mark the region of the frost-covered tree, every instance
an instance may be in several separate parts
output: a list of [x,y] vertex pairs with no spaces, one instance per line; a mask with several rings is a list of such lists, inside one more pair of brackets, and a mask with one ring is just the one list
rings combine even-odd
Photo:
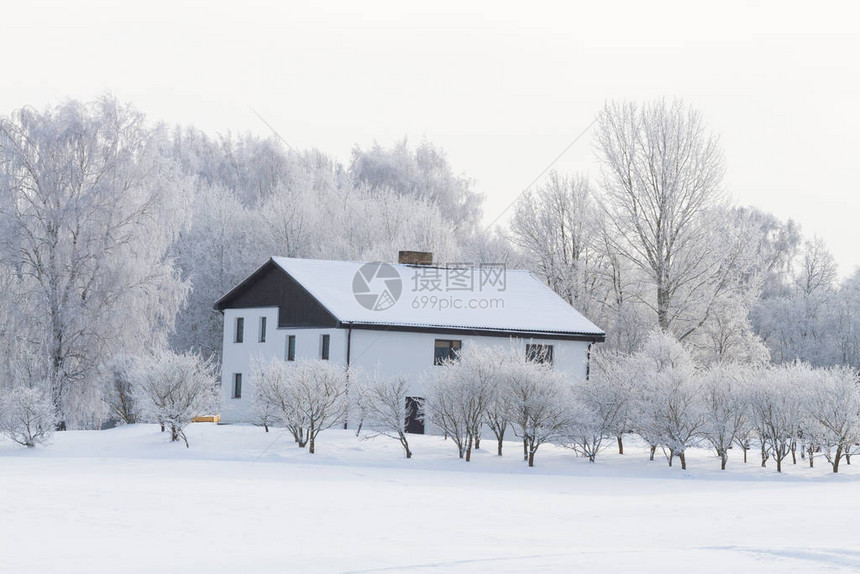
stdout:
[[268,251],[260,242],[261,226],[250,209],[244,206],[235,192],[220,187],[196,191],[192,204],[194,216],[189,228],[179,235],[172,249],[184,277],[193,287],[186,303],[177,316],[175,333],[171,338],[172,347],[179,351],[192,350],[211,356],[220,356],[222,340],[222,318],[220,313],[213,309],[213,303],[235,286],[270,256],[278,253]]
[[515,434],[523,440],[524,459],[533,468],[535,456],[540,446],[545,443],[563,441],[571,420],[570,395],[570,386],[549,363],[530,361],[517,352],[512,352],[511,357],[502,370],[503,390],[508,411],[507,418],[512,423]]
[[215,376],[214,361],[192,353],[176,353],[169,351],[157,351],[150,356],[142,358],[137,363],[132,379],[146,411],[152,419],[170,430],[171,442],[182,440],[188,448],[189,444],[184,430],[194,417],[218,411],[218,382]]
[[705,421],[701,406],[701,390],[695,375],[695,366],[687,350],[674,337],[657,331],[648,340],[640,353],[631,359],[631,365],[638,374],[633,391],[633,399],[631,407],[631,420],[637,432],[651,444],[651,459],[657,446],[662,447],[670,466],[676,456],[680,459],[682,469],[686,469],[686,449],[693,445]]
[[[725,470],[729,451],[740,438],[743,447],[743,438],[751,427],[747,399],[746,387],[749,383],[748,368],[738,365],[716,364],[701,375],[701,404],[704,421],[699,434],[714,450],[721,462],[721,469]],[[743,448],[745,462],[747,448]]]
[[454,362],[448,362],[443,368],[432,373],[429,378],[428,389],[425,406],[428,419],[443,431],[446,438],[450,438],[457,448],[459,458],[464,459],[470,442],[469,423],[467,419],[467,406],[471,401],[470,389],[465,381],[449,374]]
[[29,447],[33,447],[47,440],[54,431],[58,418],[49,391],[48,367],[44,360],[44,353],[16,337],[10,332],[10,338],[5,340],[7,355],[0,371],[0,431],[15,442]]
[[310,455],[315,453],[316,440],[320,432],[328,429],[344,421],[349,405],[347,390],[347,373],[343,368],[329,361],[319,360],[298,361],[293,365],[290,373],[292,393],[296,401],[296,409],[300,418],[306,421],[306,435]]
[[407,405],[408,383],[404,377],[382,378],[378,376],[367,378],[359,378],[357,382],[353,377],[353,385],[358,388],[360,408],[363,415],[362,427],[370,432],[370,436],[384,436],[398,440],[403,449],[407,459],[413,457],[407,437],[407,425],[409,420],[415,417],[422,417],[423,413],[413,412],[416,407],[414,401]]
[[[833,367],[816,371],[816,380],[807,380],[809,386],[804,389],[803,406],[806,422],[803,426],[804,438],[808,440],[810,445],[820,448],[824,456],[831,466],[834,473],[838,473],[841,460],[854,444],[860,443],[860,380],[856,371],[847,367]],[[815,448],[811,448],[809,454],[811,463]]]
[[110,359],[102,369],[101,375],[104,389],[103,393],[111,415],[115,420],[127,424],[137,423],[140,416],[140,411],[134,387],[134,374],[137,367],[137,358],[133,356],[120,354]]
[[343,422],[349,406],[347,387],[347,373],[342,367],[325,360],[304,360],[291,363],[275,360],[267,362],[257,360],[252,363],[252,381],[255,388],[253,402],[259,417],[266,417],[266,426],[274,416],[289,429],[299,447],[307,446],[311,454],[315,453],[316,440],[320,432]]
[[571,381],[572,395],[570,405],[573,410],[569,427],[566,431],[566,444],[593,463],[599,451],[607,446],[605,441],[613,437],[617,437],[619,453],[623,454],[622,434],[629,428],[629,415],[631,380],[633,374],[628,367],[629,362],[626,358],[613,353],[595,353],[599,358],[593,357],[590,377],[583,381]]
[[454,173],[443,151],[424,141],[412,149],[404,139],[387,149],[376,144],[365,150],[358,146],[354,147],[349,172],[357,186],[375,192],[386,191],[420,200],[428,200],[438,207],[447,220],[452,221],[458,230],[468,232],[474,230],[480,222],[481,206],[484,198],[471,190],[471,182],[468,178]]
[[252,391],[251,402],[258,423],[263,425],[267,433],[270,425],[283,424],[291,433],[295,441],[300,448],[306,447],[307,437],[305,433],[307,422],[298,409],[297,398],[293,392],[291,366],[284,361],[273,358],[267,361],[259,357],[254,357],[251,362],[251,374],[250,379]]
[[749,395],[751,417],[761,443],[762,459],[762,467],[766,466],[767,459],[771,457],[776,461],[778,472],[782,472],[782,462],[792,453],[802,421],[803,392],[815,384],[817,376],[815,372],[809,365],[802,363],[793,363],[769,368],[758,373],[758,381]]
[[91,103],[68,102],[40,112],[26,107],[0,119],[0,264],[17,276],[15,291],[3,297],[25,302],[31,346],[42,351],[48,368],[49,392],[63,426],[94,426],[104,416],[104,405],[96,377],[97,366],[117,351],[133,352],[162,344],[187,291],[166,251],[187,216],[182,179],[168,159],[159,127],[148,127],[141,113],[106,96]]
[[514,216],[511,223],[512,239],[527,255],[539,277],[560,296],[587,316],[596,318],[599,304],[606,295],[603,269],[604,255],[600,248],[601,215],[587,180],[584,176],[565,177],[553,172],[544,185],[526,194],[517,202]]
[[647,279],[654,293],[648,300],[660,329],[683,339],[703,324],[721,292],[728,288],[728,278],[732,271],[734,254],[714,241],[722,221],[718,211],[723,201],[721,190],[723,171],[722,155],[716,137],[709,134],[700,113],[678,101],[670,102],[659,100],[640,106],[630,102],[607,104],[600,117],[596,141],[597,151],[602,163],[603,206],[612,231],[609,237],[613,249],[636,266]]
[[57,417],[52,403],[49,397],[41,387],[20,385],[0,391],[0,432],[16,443],[32,448],[50,438],[57,422]]

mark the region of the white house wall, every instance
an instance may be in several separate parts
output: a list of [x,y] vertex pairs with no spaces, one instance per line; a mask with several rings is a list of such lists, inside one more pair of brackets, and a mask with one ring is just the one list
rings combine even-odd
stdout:
[[[346,351],[344,330],[331,328],[300,328],[278,329],[278,307],[264,308],[224,309],[224,322],[223,353],[221,380],[221,419],[225,422],[254,422],[251,401],[254,394],[254,381],[250,375],[252,358],[258,356],[267,360],[271,358],[286,360],[288,335],[296,335],[295,359],[320,359],[321,337],[324,333],[330,335],[330,360],[345,365]],[[234,341],[235,324],[238,317],[244,317],[244,340],[241,344]],[[242,398],[232,398],[234,373],[242,373]],[[261,316],[267,317],[267,335],[265,343],[259,342],[258,331]]]
[[[348,328],[278,328],[278,307],[246,309],[224,309],[224,324],[221,403],[222,422],[254,422],[251,400],[254,394],[254,382],[250,374],[251,360],[256,356],[286,360],[287,339],[290,334],[296,336],[295,359],[320,359],[322,334],[330,335],[330,361],[346,366]],[[403,375],[409,380],[411,396],[426,397],[426,373],[434,368],[434,344],[436,339],[449,339],[460,340],[464,349],[474,345],[508,347],[511,343],[509,338],[488,336],[466,336],[455,333],[432,333],[352,329],[350,348],[350,365],[367,373],[378,373],[382,376]],[[553,361],[555,368],[570,374],[571,382],[584,378],[586,374],[589,342],[585,341],[554,340],[534,338],[518,340],[516,344],[535,343],[553,345]],[[236,317],[244,317],[244,340],[241,344],[234,341]],[[242,398],[232,398],[234,373],[242,373]],[[259,322],[264,315],[267,321],[267,336],[265,342],[259,342]]]

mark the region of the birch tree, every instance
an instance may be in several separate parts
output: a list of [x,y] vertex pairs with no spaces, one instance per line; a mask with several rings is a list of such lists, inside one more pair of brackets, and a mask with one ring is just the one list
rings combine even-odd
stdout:
[[142,114],[108,97],[89,103],[70,102],[40,112],[25,107],[0,121],[0,262],[17,274],[19,291],[6,296],[25,300],[34,315],[29,317],[35,346],[45,352],[52,401],[60,417],[60,426],[94,426],[105,413],[95,370],[102,361],[118,350],[137,351],[162,344],[187,291],[166,251],[177,230],[186,222],[182,182],[166,157],[157,128],[148,127]]

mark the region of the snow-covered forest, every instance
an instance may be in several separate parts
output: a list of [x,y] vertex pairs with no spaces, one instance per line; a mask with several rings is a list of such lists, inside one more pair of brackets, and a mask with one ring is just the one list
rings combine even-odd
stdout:
[[[19,433],[24,420],[62,428],[97,428],[124,408],[125,392],[148,360],[149,372],[195,358],[187,368],[209,382],[220,352],[221,318],[211,304],[271,255],[331,259],[395,261],[398,249],[432,251],[437,261],[493,262],[530,270],[608,334],[595,360],[606,367],[594,381],[610,379],[613,370],[642,372],[664,361],[663,353],[683,353],[683,361],[670,360],[674,374],[654,376],[640,392],[654,402],[665,393],[676,401],[693,392],[699,418],[650,441],[649,429],[660,426],[639,410],[638,432],[651,444],[680,457],[692,438],[710,441],[719,455],[727,439],[715,427],[732,381],[767,380],[761,386],[739,385],[759,398],[744,400],[747,425],[774,439],[767,456],[793,456],[808,443],[797,440],[797,415],[786,434],[756,413],[765,400],[783,396],[781,384],[836,398],[857,384],[851,375],[860,365],[860,273],[842,279],[824,242],[804,235],[797,223],[734,203],[723,179],[726,170],[718,138],[696,110],[678,101],[608,103],[600,113],[591,144],[602,165],[599,175],[553,172],[522,195],[506,221],[485,229],[482,201],[471,180],[431,142],[402,141],[391,147],[357,142],[350,157],[334,158],[315,150],[294,150],[277,136],[207,134],[191,126],[165,126],[134,107],[107,96],[93,102],[69,102],[47,109],[22,108],[0,117],[0,372],[4,425]],[[791,407],[810,414],[818,403],[806,396]],[[587,455],[596,447],[584,436],[571,444]],[[525,436],[527,451],[552,437]],[[140,416],[162,421],[149,403]],[[396,383],[378,392],[396,394]],[[191,393],[210,400],[207,389]]]

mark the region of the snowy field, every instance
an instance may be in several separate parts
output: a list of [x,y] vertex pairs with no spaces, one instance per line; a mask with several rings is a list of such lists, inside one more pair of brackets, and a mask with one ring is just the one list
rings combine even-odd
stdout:
[[278,428],[267,434],[255,427],[196,424],[189,429],[190,449],[168,443],[153,425],[55,434],[51,446],[29,450],[0,443],[0,572],[591,572],[804,572],[860,570],[860,465],[845,466],[837,477],[829,474],[823,458],[816,469],[789,465],[784,476],[751,460],[745,467],[735,451],[726,472],[719,472],[719,461],[703,450],[690,453],[688,471],[667,467],[664,458],[649,463],[644,447],[630,443],[624,457],[607,451],[593,465],[561,449],[542,446],[532,470],[522,464],[516,442],[508,442],[506,457],[495,457],[488,442],[469,464],[457,459],[455,448],[438,437],[413,436],[415,459],[406,461],[394,440],[358,440],[350,431],[332,430],[321,434],[315,456],[298,449]]

